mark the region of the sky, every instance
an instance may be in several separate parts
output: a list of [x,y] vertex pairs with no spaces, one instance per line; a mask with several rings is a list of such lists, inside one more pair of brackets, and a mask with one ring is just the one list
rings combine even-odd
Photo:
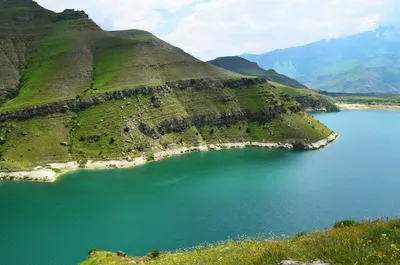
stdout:
[[400,0],[36,0],[39,4],[48,9],[58,12],[68,8],[85,11],[92,19],[105,30],[140,29],[147,30],[166,41],[181,48],[202,60],[209,60],[221,56],[239,55],[245,53],[258,54],[280,49],[302,45],[323,39],[337,38],[375,29],[381,25],[400,25]]

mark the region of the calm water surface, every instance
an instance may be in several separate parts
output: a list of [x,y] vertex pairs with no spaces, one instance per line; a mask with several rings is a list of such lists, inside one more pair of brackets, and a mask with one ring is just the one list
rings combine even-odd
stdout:
[[223,240],[240,235],[253,236],[261,232],[280,234],[290,234],[329,227],[336,221],[349,218],[358,219],[369,217],[400,217],[400,136],[400,113],[380,112],[344,112],[328,114],[316,114],[317,118],[340,134],[340,138],[324,150],[311,152],[257,149],[231,150],[186,155],[128,170],[100,171],[82,171],[66,175],[53,184],[17,182],[0,182],[0,252],[2,264],[75,264],[85,259],[87,250],[94,247],[114,251],[122,250],[134,255],[143,255],[155,249],[169,250],[188,247],[201,242]]

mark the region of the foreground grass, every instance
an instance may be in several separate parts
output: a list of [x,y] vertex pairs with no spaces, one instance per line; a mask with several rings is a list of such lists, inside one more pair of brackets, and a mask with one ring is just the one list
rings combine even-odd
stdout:
[[385,222],[380,220],[360,223],[349,221],[337,223],[330,231],[318,232],[307,234],[301,233],[293,238],[281,240],[277,239],[246,239],[238,241],[230,241],[219,244],[204,246],[198,246],[191,250],[162,254],[155,258],[150,254],[146,257],[121,257],[113,253],[97,251],[93,252],[81,265],[104,264],[133,264],[133,260],[138,264],[265,264],[276,264],[285,259],[304,261],[320,259],[333,264],[353,265],[400,264],[400,220]]

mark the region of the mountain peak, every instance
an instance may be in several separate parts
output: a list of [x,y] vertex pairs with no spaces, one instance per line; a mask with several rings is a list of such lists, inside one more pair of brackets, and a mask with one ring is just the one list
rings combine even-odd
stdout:
[[77,11],[73,9],[65,9],[63,12],[59,13],[58,13],[52,18],[52,22],[58,22],[68,20],[84,19],[88,19],[90,17],[83,11]]

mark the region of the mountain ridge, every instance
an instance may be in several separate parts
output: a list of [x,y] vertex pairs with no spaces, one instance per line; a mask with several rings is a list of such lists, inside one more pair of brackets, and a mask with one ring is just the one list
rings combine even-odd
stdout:
[[266,70],[260,67],[257,63],[251,62],[245,59],[238,56],[230,56],[228,57],[220,57],[210,61],[208,63],[237,73],[252,76],[256,76],[264,78],[269,81],[275,82],[284,85],[292,87],[303,88],[308,88],[297,81],[286,76],[282,75],[278,73],[272,69]]
[[395,94],[400,93],[400,68],[397,66],[400,59],[400,54],[396,48],[400,44],[399,39],[392,37],[398,35],[397,29],[392,27],[382,27],[374,31],[365,32],[342,38],[327,40],[322,40],[301,46],[277,50],[263,54],[256,55],[252,54],[243,54],[242,57],[257,63],[265,69],[272,68],[283,74],[296,79],[308,86],[318,90],[333,92],[356,93],[368,93]]
[[257,63],[252,62],[240,57],[234,56],[232,57],[221,57],[208,62],[214,65],[237,73],[255,76],[266,79],[271,85],[275,86],[285,93],[292,97],[302,106],[303,110],[310,111],[339,111],[339,108],[332,101],[329,97],[320,94],[306,87],[295,80],[283,75],[279,74],[274,70],[265,70],[259,67]]

